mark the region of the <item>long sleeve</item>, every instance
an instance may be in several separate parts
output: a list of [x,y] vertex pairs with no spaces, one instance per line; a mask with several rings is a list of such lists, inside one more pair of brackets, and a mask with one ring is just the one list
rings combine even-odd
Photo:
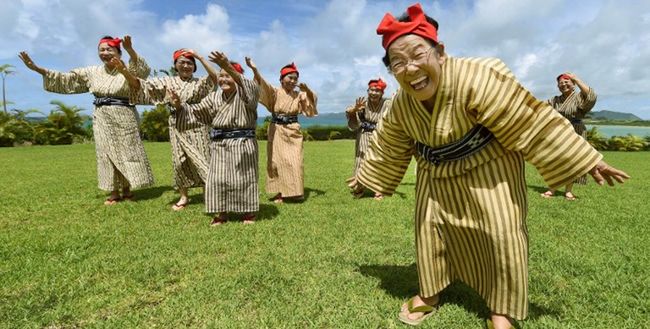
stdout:
[[259,82],[260,93],[259,102],[267,108],[269,112],[273,113],[275,109],[276,97],[277,99],[276,93],[276,89],[265,80],[262,77]]
[[[585,174],[602,159],[602,155],[590,146],[588,142],[575,133],[570,123],[545,102],[539,101],[514,79],[514,78],[500,61],[497,65],[484,65],[472,79],[465,79],[466,88],[469,92],[468,108],[471,114],[476,116],[477,122],[487,127],[495,136],[499,143],[509,150],[522,153],[525,159],[536,167],[549,186],[555,188],[571,182],[574,178]],[[489,85],[484,81],[490,81]]]
[[74,94],[85,93],[89,91],[88,78],[88,68],[78,68],[66,73],[50,70],[43,76],[43,85],[45,90],[51,92],[62,94]]
[[[318,115],[317,106],[317,95],[316,93],[312,91],[313,98],[313,102],[309,97],[308,98],[305,92],[300,92],[305,95],[304,96],[304,100],[301,104],[301,113],[304,115],[308,117],[312,117]],[[303,95],[299,96],[300,97]]]
[[355,106],[349,106],[348,108],[347,106],[345,113],[346,113],[347,123],[349,130],[354,131],[360,128],[360,121],[357,113],[355,111],[354,113],[348,112]]
[[595,105],[597,98],[596,94],[593,89],[594,88],[589,87],[588,91],[586,93],[580,92],[579,95],[579,102],[576,110],[576,116],[580,118],[584,118],[584,115],[591,111]]
[[402,179],[409,165],[415,150],[414,141],[406,134],[402,125],[402,123],[409,119],[399,113],[404,113],[394,107],[389,109],[385,116],[379,123],[370,140],[369,149],[365,156],[364,161],[357,178],[360,183],[374,191],[387,195],[392,195]]
[[190,104],[184,103],[182,111],[186,111],[187,117],[189,121],[195,121],[201,122],[207,125],[212,125],[213,118],[216,113],[216,108],[215,99],[217,96],[217,92],[213,92],[208,95],[200,102],[196,104]]
[[238,86],[239,91],[241,99],[245,101],[245,105],[247,109],[256,109],[258,102],[260,98],[260,87],[255,81],[247,79],[242,76],[242,86]]
[[146,62],[141,56],[137,56],[136,58],[130,58],[128,65],[128,70],[134,75],[139,78],[144,79],[148,77],[150,73],[150,68]]

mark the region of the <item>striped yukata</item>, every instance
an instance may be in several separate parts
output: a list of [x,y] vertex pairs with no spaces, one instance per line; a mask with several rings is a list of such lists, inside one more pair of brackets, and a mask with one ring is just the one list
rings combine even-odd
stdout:
[[[210,159],[205,190],[206,213],[222,213],[226,212],[245,213],[257,212],[259,208],[258,169],[258,146],[256,138],[233,138],[229,139],[218,139],[210,141]],[[192,116],[216,129],[256,129],[257,105],[259,97],[259,87],[257,83],[241,76],[243,87],[238,85],[236,92],[227,97],[221,89],[211,93],[199,103],[194,105],[184,105],[184,110]]]
[[[296,123],[282,124],[270,123],[268,130],[267,157],[267,171],[266,192],[275,194],[279,193],[284,197],[293,197],[304,196],[303,137],[300,127],[300,123]],[[295,115],[302,114],[309,117],[317,115],[316,100],[312,103],[303,91],[294,91],[288,93],[282,88],[276,88],[262,79],[260,86],[260,101],[272,114],[287,115]]]
[[[133,189],[154,185],[152,171],[139,134],[139,115],[134,106],[103,105],[95,107],[93,114],[93,131],[96,150],[98,182],[99,188],[106,191],[114,191],[129,185]],[[130,95],[129,87],[124,77],[116,70],[109,71],[104,65],[100,65],[75,69],[68,73],[49,71],[43,76],[44,89],[48,91],[63,94],[74,94],[90,92],[97,97],[115,97],[128,99]],[[149,76],[150,68],[142,58],[130,59],[127,67],[130,72],[141,79]]]
[[505,65],[498,59],[471,59],[447,58],[443,66],[433,109],[428,108],[402,90],[398,91],[390,108],[380,123],[358,176],[358,181],[374,191],[389,195],[394,192],[408,167],[418,141],[433,147],[439,147],[462,138],[476,123],[486,126],[496,138],[478,152],[463,159],[434,165],[417,155],[415,233],[420,296],[433,297],[454,280],[463,281],[479,293],[493,312],[522,320],[527,314],[528,249],[526,185],[524,171],[524,160],[531,162],[551,187],[561,186],[586,173],[603,157],[574,131],[570,124],[547,104],[536,99],[520,85]]
[[[580,92],[576,93],[575,91],[570,95],[566,97],[562,95],[555,96],[546,102],[550,105],[571,122],[577,134],[586,139],[586,133],[587,129],[583,121],[585,115],[591,111],[595,104],[597,97],[592,88],[589,88],[587,93]],[[575,183],[583,185],[587,183],[587,179],[586,175],[582,175],[573,182]]]
[[[191,118],[185,111],[172,111],[169,120],[169,131],[172,150],[173,180],[174,188],[187,188],[204,186],[205,179],[207,178],[209,153],[209,132],[210,126]],[[166,105],[169,101],[166,97],[166,89],[170,89],[176,92],[182,102],[189,104],[197,104],[215,88],[214,83],[210,77],[195,78],[185,81],[177,76],[140,80],[141,87],[132,97],[133,102],[139,104]]]
[[[390,107],[391,101],[390,99],[382,98],[377,108],[373,108],[368,100],[366,101],[366,105],[363,111],[355,113],[352,116],[348,115],[348,128],[352,131],[357,131],[355,146],[355,164],[353,173],[353,177],[356,176],[363,162],[364,157],[368,147],[370,139],[373,133],[372,131],[366,131],[361,128],[362,117],[367,122],[377,124],[381,119],[386,109]],[[352,108],[353,106],[346,108],[346,112]]]

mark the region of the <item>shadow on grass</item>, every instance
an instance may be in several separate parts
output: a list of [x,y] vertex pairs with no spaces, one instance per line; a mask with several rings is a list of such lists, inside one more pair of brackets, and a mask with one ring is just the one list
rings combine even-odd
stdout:
[[545,192],[548,191],[549,188],[546,186],[526,185],[528,190],[533,190],[538,193],[540,194]]
[[[364,276],[376,278],[380,280],[380,288],[384,290],[390,295],[405,301],[419,292],[418,279],[416,265],[414,264],[408,266],[392,265],[358,265],[358,271]],[[461,282],[456,282],[451,284],[441,292],[442,304],[452,304],[457,305],[474,314],[478,317],[488,319],[490,312],[482,298],[470,287]],[[535,319],[544,316],[550,316],[559,318],[561,312],[557,309],[553,309],[530,303],[528,319]]]
[[133,191],[134,196],[136,201],[142,200],[146,200],[155,199],[161,197],[164,192],[169,191],[174,189],[170,186],[158,186],[156,187],[141,189]]

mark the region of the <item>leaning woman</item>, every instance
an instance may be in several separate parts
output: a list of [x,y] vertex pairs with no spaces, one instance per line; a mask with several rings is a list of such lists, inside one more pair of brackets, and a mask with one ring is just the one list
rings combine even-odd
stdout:
[[225,54],[218,52],[212,52],[209,59],[221,68],[218,77],[218,90],[211,93],[199,103],[192,105],[182,102],[180,98],[173,90],[169,90],[173,107],[179,112],[183,112],[210,126],[210,159],[205,191],[206,212],[214,215],[211,225],[216,226],[226,222],[228,213],[236,213],[243,214],[243,223],[248,224],[254,223],[259,207],[258,170],[258,146],[255,134],[257,115],[257,105],[259,98],[259,87],[256,82],[245,78],[240,64],[229,61]]
[[[150,78],[146,80],[135,77],[125,68],[120,69],[128,80],[132,91],[131,101],[136,104],[146,104],[160,106],[166,106],[169,101],[166,96],[167,89],[173,90],[179,97],[183,103],[196,104],[213,91],[217,82],[218,72],[201,56],[190,49],[183,48],[174,52],[172,58],[175,71],[178,75],[154,78]],[[209,126],[200,121],[194,120],[183,111],[173,111],[169,118],[169,131],[172,150],[173,180],[174,188],[179,191],[180,199],[172,206],[172,210],[177,211],[184,209],[189,203],[188,190],[193,187],[203,187],[207,175],[209,154]],[[193,77],[197,69],[196,60],[197,58],[209,74],[201,78]]]
[[[267,157],[267,171],[266,192],[274,195],[273,200],[277,203],[282,203],[284,198],[290,198],[296,200],[302,200],[304,193],[303,145],[303,138],[297,118],[300,113],[308,117],[317,115],[316,105],[318,96],[304,83],[298,84],[299,73],[296,66],[292,63],[283,67],[280,72],[280,88],[273,87],[262,77],[253,61],[247,57],[246,62],[253,72],[255,80],[260,85],[260,101],[272,114],[272,120],[268,130]],[[296,86],[300,89],[295,90]]]
[[128,70],[137,77],[146,78],[151,70],[144,60],[133,50],[131,36],[125,36],[123,40],[105,35],[98,43],[98,53],[101,65],[78,68],[66,73],[46,69],[36,65],[25,51],[18,55],[28,68],[42,75],[45,90],[62,94],[76,94],[90,92],[94,95],[93,130],[96,149],[99,188],[111,193],[104,205],[114,205],[120,201],[133,199],[132,189],[150,186],[154,183],[152,172],[140,136],[138,126],[139,118],[135,107],[129,103],[129,87],[125,79],[117,70],[117,66],[122,56],[121,43],[129,56]]

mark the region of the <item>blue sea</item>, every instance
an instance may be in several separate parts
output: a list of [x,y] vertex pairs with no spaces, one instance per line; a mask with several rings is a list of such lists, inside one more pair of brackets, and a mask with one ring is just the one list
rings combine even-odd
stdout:
[[640,137],[650,136],[650,127],[621,126],[597,125],[587,125],[587,129],[591,129],[592,127],[596,127],[598,131],[602,134],[607,137],[618,136],[626,136],[629,134],[634,135]]

